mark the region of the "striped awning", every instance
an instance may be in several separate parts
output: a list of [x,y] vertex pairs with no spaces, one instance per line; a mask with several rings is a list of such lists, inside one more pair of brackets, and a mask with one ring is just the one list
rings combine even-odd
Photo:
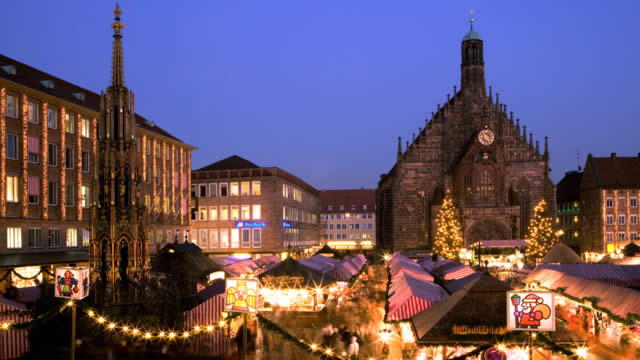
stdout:
[[[30,351],[29,335],[28,330],[24,329],[10,329],[12,330],[0,332],[0,359],[11,359],[18,358]],[[0,313],[12,311],[26,311],[27,307],[23,304],[18,303],[0,296]],[[18,324],[31,320],[31,317],[25,314],[9,314],[7,315],[0,315],[0,323],[9,322],[7,323]]]
[[[225,294],[221,293],[208,299],[190,310],[183,313],[184,317],[184,324],[186,328],[193,328],[196,326],[206,326],[218,323],[222,318],[222,313],[224,310]],[[224,337],[224,330],[217,330],[215,331],[194,337],[190,343],[191,350],[194,354],[210,356],[222,356],[231,350],[231,340]]]
[[397,305],[389,305],[389,310],[387,314],[387,321],[391,321],[406,320],[419,313],[427,309],[431,306],[431,303],[428,301],[412,295],[409,299],[402,303]]

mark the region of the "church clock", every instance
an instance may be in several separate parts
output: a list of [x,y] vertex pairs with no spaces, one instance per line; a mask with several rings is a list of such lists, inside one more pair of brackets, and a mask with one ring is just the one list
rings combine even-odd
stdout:
[[491,130],[487,129],[484,129],[478,133],[478,140],[481,144],[486,146],[490,145],[494,142],[495,138],[494,134]]

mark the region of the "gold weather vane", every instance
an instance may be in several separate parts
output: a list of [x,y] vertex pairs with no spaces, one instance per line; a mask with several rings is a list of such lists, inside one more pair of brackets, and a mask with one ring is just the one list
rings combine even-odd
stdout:
[[470,13],[470,17],[469,21],[471,24],[472,25],[475,20],[474,19],[473,15],[475,12],[476,11],[472,9],[468,12]]
[[113,28],[116,35],[120,35],[120,31],[123,27],[124,29],[124,24],[121,24],[120,21],[121,10],[119,8],[119,3],[116,3],[116,8],[114,9],[115,21],[111,26]]

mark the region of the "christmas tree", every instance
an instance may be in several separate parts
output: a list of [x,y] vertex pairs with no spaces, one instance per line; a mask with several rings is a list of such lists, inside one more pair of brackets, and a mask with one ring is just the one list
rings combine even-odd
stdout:
[[462,229],[459,221],[457,217],[457,211],[450,196],[447,196],[444,200],[442,207],[438,213],[436,219],[436,231],[433,251],[441,257],[449,259],[454,259],[458,257],[460,252],[464,245],[462,234]]
[[544,199],[538,203],[534,209],[534,215],[530,222],[526,238],[528,245],[526,252],[527,257],[531,263],[535,263],[537,259],[544,257],[550,249],[554,246],[557,241],[557,238],[552,226],[553,222],[551,216],[548,216],[546,209],[546,203]]

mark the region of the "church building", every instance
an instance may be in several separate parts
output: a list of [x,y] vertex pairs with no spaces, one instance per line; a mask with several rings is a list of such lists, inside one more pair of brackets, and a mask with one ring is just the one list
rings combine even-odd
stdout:
[[461,46],[461,85],[459,90],[454,86],[453,96],[448,95],[446,103],[438,108],[403,150],[402,141],[398,137],[397,162],[388,173],[382,175],[376,192],[377,214],[377,243],[379,247],[392,250],[431,248],[434,242],[436,218],[445,196],[451,196],[457,209],[466,245],[482,240],[524,239],[536,203],[545,198],[551,215],[555,209],[555,187],[549,176],[549,156],[547,138],[544,138],[544,150],[533,138],[507,108],[505,104],[500,103],[498,94],[493,95],[491,86],[486,94],[482,38],[473,28],[473,19],[471,19],[471,29],[463,38]]

